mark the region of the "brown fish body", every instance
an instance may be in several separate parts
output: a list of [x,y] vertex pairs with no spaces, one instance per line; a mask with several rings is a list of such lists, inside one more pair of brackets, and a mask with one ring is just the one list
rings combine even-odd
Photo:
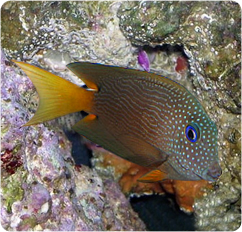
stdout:
[[[115,138],[120,139],[120,138],[130,140],[130,143],[135,143],[134,139],[136,138],[138,144],[135,146],[137,154],[142,153],[142,143],[147,143],[156,148],[162,148],[161,153],[164,152],[169,155],[170,142],[165,133],[167,128],[166,128],[165,124],[169,123],[170,113],[166,104],[168,99],[166,93],[167,89],[159,83],[152,82],[140,77],[122,78],[113,80],[112,82],[108,81],[101,83],[101,88],[99,92],[94,94],[94,103],[93,110],[94,114],[98,115],[98,120]],[[163,159],[156,157],[158,158],[157,163],[161,163]]]
[[[218,163],[216,139],[217,135],[216,127],[206,114],[198,101],[184,87],[169,79],[150,73],[127,69],[87,63],[73,63],[66,66],[83,80],[91,92],[81,88],[77,89],[72,83],[64,83],[65,88],[60,89],[56,102],[67,103],[60,115],[81,110],[87,111],[89,115],[75,125],[74,129],[82,135],[117,155],[137,164],[151,168],[151,172],[140,179],[144,181],[158,181],[165,178],[188,180],[196,180],[200,179],[215,180],[222,173]],[[50,86],[45,90],[44,80],[46,75],[51,76],[46,82],[53,82],[52,86],[56,91],[56,83],[62,82],[59,77],[49,74],[31,66],[18,62],[36,86],[39,95],[50,95]],[[27,125],[35,124],[48,119],[57,117],[57,108],[53,108],[53,101],[48,108],[47,103],[40,102],[40,106],[35,115]],[[49,115],[45,116],[45,108],[49,109]],[[36,72],[39,76],[36,82]],[[209,156],[207,150],[211,152]],[[208,140],[211,136],[215,137]],[[65,111],[67,107],[71,108]]]

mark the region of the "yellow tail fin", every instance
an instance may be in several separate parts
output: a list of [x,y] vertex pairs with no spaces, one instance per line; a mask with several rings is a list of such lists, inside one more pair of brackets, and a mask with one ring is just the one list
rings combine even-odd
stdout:
[[74,84],[66,80],[47,71],[41,69],[29,64],[23,62],[13,61],[24,71],[33,83],[37,90],[40,99],[38,108],[34,116],[24,126],[34,125],[40,123],[71,113],[83,110],[87,112],[91,112],[92,107],[93,103],[94,91],[89,91]]

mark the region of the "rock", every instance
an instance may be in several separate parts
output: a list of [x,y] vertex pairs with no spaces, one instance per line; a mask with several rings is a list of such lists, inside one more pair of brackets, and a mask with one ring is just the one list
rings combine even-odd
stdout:
[[[236,114],[240,113],[241,107],[240,98],[241,100],[240,87],[240,61],[241,37],[241,17],[240,8],[237,3],[223,2],[161,2],[124,2],[119,9],[118,14],[120,21],[120,27],[125,36],[136,46],[141,46],[148,45],[152,47],[163,45],[180,45],[189,59],[192,78],[197,88],[202,88],[210,92],[209,98],[213,98],[213,101],[219,101],[218,106]],[[198,78],[199,83],[196,83]]]
[[[6,56],[16,59],[27,60],[33,59],[36,63],[42,62],[43,54],[49,50],[57,50],[63,54],[68,54],[73,61],[87,60],[95,62],[125,66],[132,60],[132,56],[130,43],[126,40],[119,29],[118,20],[116,14],[117,8],[120,3],[96,2],[86,2],[44,2],[38,5],[28,2],[8,2],[2,6],[2,17],[3,21],[2,36],[2,46]],[[52,63],[55,61],[52,58]]]

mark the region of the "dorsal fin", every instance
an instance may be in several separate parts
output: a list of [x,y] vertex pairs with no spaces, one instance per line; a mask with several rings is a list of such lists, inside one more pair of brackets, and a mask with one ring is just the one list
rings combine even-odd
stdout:
[[98,86],[100,86],[100,82],[104,80],[104,82],[106,78],[110,79],[111,78],[125,77],[135,78],[143,76],[144,77],[152,76],[153,74],[142,71],[131,69],[107,65],[97,64],[85,62],[74,62],[76,63],[71,63],[67,65],[67,68],[84,81],[84,82],[88,87],[89,88],[94,89],[98,89]]

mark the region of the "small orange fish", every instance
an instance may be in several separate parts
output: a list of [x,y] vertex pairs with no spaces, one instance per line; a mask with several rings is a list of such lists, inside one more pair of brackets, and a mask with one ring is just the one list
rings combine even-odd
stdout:
[[167,78],[147,72],[84,62],[71,63],[66,66],[85,82],[87,90],[49,72],[23,62],[14,61],[28,76],[35,86],[40,97],[39,106],[35,114],[25,126],[37,124],[71,113],[84,110],[88,115],[73,127],[76,131],[90,140],[117,155],[139,165],[150,168],[150,172],[138,179],[144,182],[153,182],[167,179],[190,180],[198,180],[202,179],[214,181],[221,175],[221,169],[218,162],[217,145],[217,131],[216,126],[207,115],[201,105],[193,95],[181,85]]

